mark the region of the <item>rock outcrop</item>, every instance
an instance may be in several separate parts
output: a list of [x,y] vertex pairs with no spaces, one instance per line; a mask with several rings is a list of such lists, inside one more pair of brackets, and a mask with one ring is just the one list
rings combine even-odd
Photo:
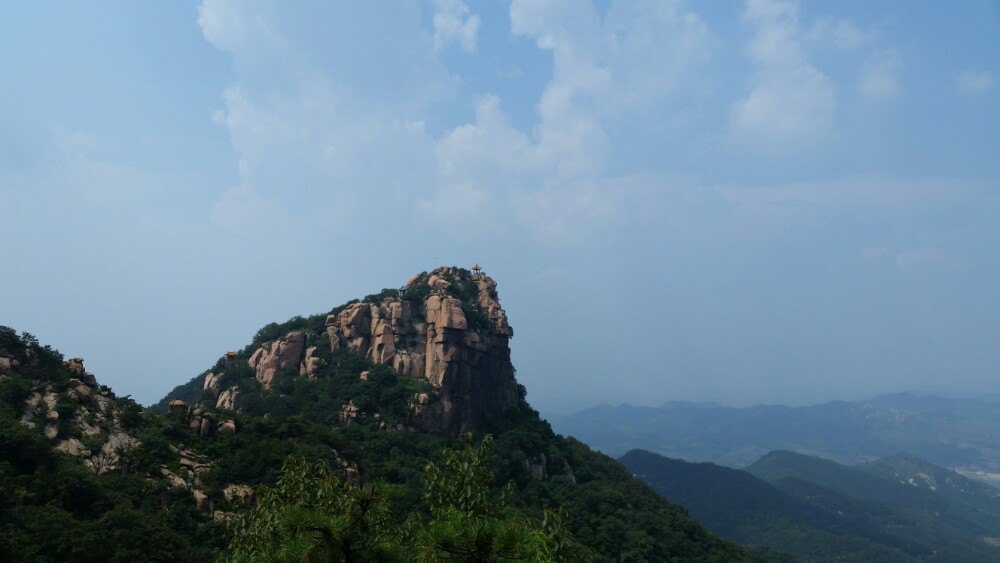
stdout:
[[[23,404],[20,423],[30,428],[40,426],[44,436],[53,442],[53,448],[80,459],[82,463],[97,474],[104,474],[122,469],[129,451],[140,445],[140,441],[126,431],[120,420],[121,410],[113,393],[106,388],[99,387],[93,374],[85,370],[82,358],[73,358],[66,361],[65,366],[71,377],[64,387],[55,384],[38,382]],[[72,400],[73,408],[69,412],[57,409],[61,396]],[[85,441],[93,446],[87,448]]]
[[235,423],[231,420],[217,420],[215,415],[200,407],[187,405],[184,401],[178,400],[171,400],[168,405],[168,413],[183,420],[191,430],[203,437],[207,436],[214,432],[236,432]]
[[216,409],[236,410],[235,406],[236,400],[239,394],[239,388],[234,385],[222,391],[218,396],[216,403]]
[[11,373],[14,368],[16,368],[19,364],[16,359],[4,356],[0,356],[0,375],[5,375]]
[[255,369],[257,379],[262,385],[264,389],[269,389],[276,378],[292,370],[298,371],[305,356],[306,344],[306,333],[299,331],[289,332],[283,339],[265,345],[255,351],[248,361],[250,367]]
[[[497,297],[495,281],[485,275],[475,276],[456,268],[440,268],[427,275],[419,275],[408,282],[409,289],[425,283],[429,290],[423,299],[408,299],[405,291],[402,297],[388,298],[378,303],[354,303],[327,318],[326,327],[331,349],[350,348],[370,357],[376,363],[391,365],[397,371],[407,376],[426,379],[437,391],[438,400],[420,406],[417,424],[429,431],[449,435],[482,428],[518,403],[517,386],[510,358],[509,340],[513,333]],[[459,289],[473,297],[463,302]]]
[[[439,268],[429,273],[414,275],[400,292],[383,292],[377,301],[353,302],[328,315],[325,322],[325,336],[331,351],[349,349],[369,358],[375,363],[387,365],[406,376],[426,380],[434,389],[433,397],[414,403],[407,426],[452,437],[466,431],[484,429],[519,401],[518,388],[510,358],[509,340],[514,334],[498,299],[496,282],[487,276],[456,268]],[[264,390],[269,389],[278,378],[296,375],[314,378],[323,365],[316,334],[296,329],[275,341],[262,345],[251,354],[248,363]],[[233,409],[237,387],[220,390],[218,377],[210,372],[204,380],[204,389],[216,394],[216,408]],[[344,424],[356,419],[357,413],[346,406],[340,417]]]
[[221,380],[222,373],[217,374],[212,372],[206,374],[203,384],[203,391],[206,391],[216,393],[218,392]]

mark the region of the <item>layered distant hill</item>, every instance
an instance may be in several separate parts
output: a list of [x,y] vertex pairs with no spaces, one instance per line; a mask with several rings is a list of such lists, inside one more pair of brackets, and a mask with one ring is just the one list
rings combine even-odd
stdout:
[[742,467],[775,450],[790,450],[851,464],[878,459],[904,452],[941,466],[958,469],[972,476],[989,479],[990,473],[1000,473],[1000,409],[995,401],[924,397],[897,393],[859,402],[838,401],[814,406],[795,407],[762,405],[744,408],[676,402],[657,407],[619,406],[600,405],[572,415],[553,418],[552,423],[557,431],[574,436],[609,455],[619,455],[636,448],[655,452],[669,457],[697,461],[709,461],[733,467]]
[[635,449],[619,459],[626,468],[649,483],[669,501],[683,505],[701,523],[724,538],[785,553],[803,561],[1000,561],[1000,491],[914,457],[900,455],[850,467],[828,460],[785,451],[770,452],[743,471],[708,463],[690,463]]
[[[399,543],[409,545],[433,512],[425,493],[442,482],[427,470],[448,447],[464,443],[464,433],[472,433],[477,441],[492,433],[487,470],[495,478],[486,492],[506,498],[502,517],[533,523],[551,546],[575,555],[560,560],[637,561],[687,560],[742,561],[756,558],[739,546],[719,539],[609,458],[575,440],[556,435],[527,403],[510,360],[510,327],[491,278],[459,268],[440,268],[413,276],[401,289],[388,289],[313,316],[265,325],[244,349],[224,354],[216,363],[148,410],[100,385],[78,357],[68,360],[30,335],[0,326],[0,561],[208,561],[227,556],[226,524],[253,505],[263,487],[274,486],[290,454],[334,469],[341,482],[357,486],[372,482],[388,516],[382,516]],[[475,523],[477,543],[491,529],[502,537],[504,529]],[[454,493],[458,499],[484,494],[468,486]],[[431,554],[441,546],[423,543]]]

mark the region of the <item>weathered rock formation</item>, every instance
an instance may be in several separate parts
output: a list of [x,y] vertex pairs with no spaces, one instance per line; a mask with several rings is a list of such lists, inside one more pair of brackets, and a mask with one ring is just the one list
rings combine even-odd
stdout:
[[[437,391],[438,400],[431,403],[424,402],[419,409],[418,423],[430,431],[450,435],[484,427],[517,403],[517,386],[510,358],[509,340],[513,332],[498,301],[495,281],[486,276],[470,276],[467,271],[451,268],[439,268],[428,275],[411,278],[408,287],[426,283],[430,291],[422,300],[408,300],[406,296],[386,299],[379,303],[354,303],[326,319],[326,328],[332,349],[350,348],[368,356],[377,363],[390,365],[400,373],[413,377],[426,379]],[[474,297],[466,302],[450,291],[458,283],[475,292]],[[471,322],[466,311],[475,317]]]
[[235,432],[235,423],[231,420],[223,420],[217,421],[215,416],[211,413],[199,407],[187,405],[184,401],[178,400],[172,400],[168,405],[168,413],[179,418],[185,422],[192,431],[196,432],[201,436],[207,436],[213,432]]
[[11,371],[19,365],[18,361],[16,359],[4,356],[0,356],[0,375],[3,375],[11,373]]
[[306,344],[306,334],[300,331],[289,332],[282,340],[266,344],[254,352],[247,363],[256,370],[256,379],[261,382],[264,389],[268,389],[276,378],[292,370],[299,370],[305,356]]
[[[120,411],[115,402],[114,394],[105,388],[99,388],[93,374],[85,370],[82,358],[72,358],[66,362],[66,368],[72,376],[65,388],[58,388],[51,383],[37,386],[24,402],[20,419],[20,423],[30,428],[41,426],[42,432],[52,442],[55,449],[81,459],[84,465],[96,473],[101,474],[117,471],[122,468],[124,455],[141,443],[122,427],[119,418]],[[69,413],[60,414],[56,407],[61,395],[73,399],[75,408]],[[94,444],[93,448],[88,448],[83,441]],[[66,435],[71,427],[73,432]]]
[[[453,436],[466,431],[483,429],[518,402],[518,388],[510,358],[509,340],[514,333],[497,298],[496,283],[492,278],[455,268],[439,268],[430,273],[412,276],[398,296],[383,297],[379,302],[354,302],[329,315],[325,321],[326,336],[331,350],[350,349],[370,358],[374,363],[389,365],[403,375],[427,380],[434,389],[433,397],[425,396],[414,402],[412,426],[436,433]],[[248,361],[263,389],[269,389],[278,378],[293,375],[314,377],[323,361],[317,351],[315,336],[296,330],[255,350]],[[219,391],[217,377],[209,372],[203,387],[217,393],[217,408],[232,408],[236,388]],[[346,406],[340,417],[346,423],[356,418],[356,412]]]
[[236,410],[235,407],[236,400],[239,394],[239,388],[234,385],[222,391],[218,396],[216,403],[216,409]]

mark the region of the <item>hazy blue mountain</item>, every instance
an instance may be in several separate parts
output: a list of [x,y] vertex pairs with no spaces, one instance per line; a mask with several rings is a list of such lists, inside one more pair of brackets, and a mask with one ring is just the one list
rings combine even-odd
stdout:
[[846,466],[832,461],[786,451],[770,452],[745,470],[771,483],[778,483],[789,478],[805,480],[857,499],[908,508],[979,536],[1000,536],[1000,493],[987,485],[977,483],[959,474],[910,456],[901,455],[854,466]]
[[[706,463],[690,463],[635,449],[619,459],[626,468],[644,480],[668,500],[682,505],[703,525],[727,539],[791,555],[800,560],[905,561],[934,560],[963,561],[996,561],[1000,551],[986,540],[1000,535],[999,502],[986,486],[909,456],[898,456],[859,466],[845,466],[829,460],[782,451],[768,453],[745,471]],[[909,483],[909,477],[919,474],[931,475],[939,485],[934,489]]]
[[858,465],[858,469],[920,489],[926,489],[950,500],[996,514],[996,510],[1000,504],[1000,490],[957,473],[935,465],[908,454],[898,454],[898,455]]
[[813,406],[795,407],[764,405],[742,408],[727,407],[714,404],[673,402],[657,407],[599,405],[574,414],[555,418],[552,425],[559,431],[574,436],[611,455],[620,455],[637,447],[670,457],[713,462],[734,467],[744,466],[773,450],[790,450],[853,464],[887,457],[904,451],[941,466],[966,470],[1000,473],[1000,411],[992,401],[918,396],[897,393],[859,402],[836,401]]

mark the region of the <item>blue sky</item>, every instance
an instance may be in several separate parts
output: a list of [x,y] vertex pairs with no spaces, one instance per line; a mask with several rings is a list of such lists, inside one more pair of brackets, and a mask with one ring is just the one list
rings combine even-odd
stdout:
[[599,2],[283,2],[207,0],[198,2],[6,3],[0,7],[0,322],[31,332],[71,356],[83,356],[101,381],[148,404],[212,364],[224,351],[242,347],[264,323],[319,312],[437,266],[483,264],[500,283],[501,299],[518,334],[512,343],[518,374],[535,406],[553,413],[604,401],[656,404],[669,400],[806,403],[898,391],[971,395],[1000,392],[1000,48],[1000,4],[993,2]]

